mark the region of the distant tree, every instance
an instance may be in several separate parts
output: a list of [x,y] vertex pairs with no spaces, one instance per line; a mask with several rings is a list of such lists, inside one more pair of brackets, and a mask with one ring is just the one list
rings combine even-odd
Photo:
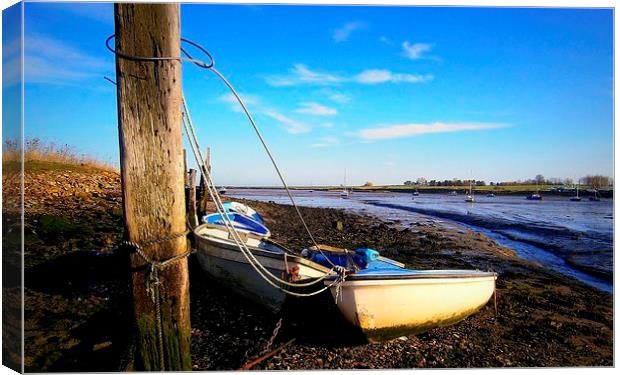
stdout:
[[362,186],[369,187],[370,187],[374,185],[373,182],[369,181],[368,181]]
[[427,179],[423,177],[419,177],[416,181],[416,184],[419,185],[424,186],[428,184]]
[[539,174],[535,176],[534,182],[540,184],[545,184],[545,179],[543,175]]
[[589,185],[595,188],[597,188],[609,186],[612,184],[611,181],[610,177],[599,175],[588,175],[582,178],[584,184]]
[[408,180],[403,183],[403,184],[407,186],[414,184],[411,182],[413,181]]

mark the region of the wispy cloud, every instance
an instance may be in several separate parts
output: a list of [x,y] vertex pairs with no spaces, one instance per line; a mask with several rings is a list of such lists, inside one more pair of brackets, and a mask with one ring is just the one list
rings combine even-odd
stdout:
[[263,113],[281,123],[286,131],[292,134],[297,134],[310,132],[311,128],[309,126],[299,121],[290,118],[276,111],[271,109],[272,110],[267,110]]
[[405,56],[410,59],[415,60],[423,58],[422,54],[431,50],[433,46],[431,44],[421,43],[417,43],[411,44],[407,41],[404,41],[402,45],[403,51]]
[[[228,93],[223,95],[219,97],[220,100],[231,105],[231,109],[237,112],[244,112],[241,106],[238,102],[236,98],[232,93]],[[259,97],[255,95],[251,94],[243,93],[238,93],[246,105],[247,106],[255,105],[259,103]]]
[[332,136],[321,137],[316,143],[311,144],[310,147],[315,148],[323,148],[328,147],[335,146],[340,144],[340,140],[336,137]]
[[338,113],[336,109],[314,102],[304,102],[300,103],[300,107],[295,112],[306,114],[317,116],[332,116]]
[[363,129],[354,134],[366,141],[376,140],[389,139],[418,136],[425,134],[469,131],[476,131],[503,128],[510,126],[506,124],[488,123],[451,123],[435,122],[433,123],[421,123],[399,124],[389,125],[372,128]]
[[429,81],[435,78],[431,75],[422,75],[402,73],[393,73],[389,70],[377,69],[369,69],[371,70],[366,70],[354,77],[356,81],[363,84],[376,84],[388,82],[397,83],[401,82],[416,83],[420,83]]
[[334,31],[332,35],[333,40],[337,43],[343,42],[348,40],[352,33],[358,30],[360,30],[366,27],[365,23],[357,21],[353,22],[349,22],[343,25],[339,28]]
[[385,36],[381,36],[379,39],[379,41],[383,43],[388,45],[392,45],[394,44],[392,40]]
[[21,38],[15,38],[15,39],[8,41],[3,44],[3,54],[2,58],[3,64],[2,70],[3,74],[3,87],[9,87],[21,82]]
[[80,83],[87,79],[100,78],[109,71],[113,71],[114,67],[112,58],[108,61],[94,57],[73,46],[59,40],[40,34],[32,34],[25,37],[25,78],[26,82],[65,85],[74,85]]
[[329,88],[325,88],[320,90],[319,94],[334,102],[341,104],[345,104],[349,102],[351,99],[348,95],[342,92],[333,90],[334,89]]
[[[354,82],[364,84],[374,84],[390,82],[395,83],[401,82],[416,83],[426,82],[432,80],[433,76],[429,74],[423,75],[407,73],[396,73],[383,69],[371,69],[365,70],[351,77],[323,72],[313,71],[303,64],[295,64],[289,75],[283,76],[271,76],[267,77],[267,83],[273,86],[279,87],[284,86],[293,86],[306,84],[311,85],[319,85],[324,86],[337,85],[346,82]],[[342,95],[340,100],[346,100]]]
[[290,75],[286,76],[271,76],[267,77],[267,83],[273,86],[292,86],[302,84],[331,85],[332,84],[341,82],[345,79],[337,75],[310,70],[305,64],[294,64]]

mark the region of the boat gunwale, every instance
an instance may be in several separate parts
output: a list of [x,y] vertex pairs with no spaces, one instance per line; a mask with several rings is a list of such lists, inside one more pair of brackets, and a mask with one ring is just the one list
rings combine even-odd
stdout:
[[[347,275],[345,283],[349,281],[383,281],[412,280],[427,279],[431,280],[440,279],[444,280],[447,279],[452,279],[456,280],[461,279],[469,280],[478,278],[481,279],[487,279],[492,278],[494,282],[498,276],[496,272],[472,271],[470,273],[409,273],[400,275],[396,274],[355,274]],[[336,276],[330,276],[326,278],[326,282],[334,280]]]

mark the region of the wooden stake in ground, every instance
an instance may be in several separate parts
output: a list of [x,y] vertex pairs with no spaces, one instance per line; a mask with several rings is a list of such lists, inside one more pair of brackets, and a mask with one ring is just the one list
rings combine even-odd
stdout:
[[[140,245],[145,255],[153,260],[164,260],[187,253],[185,210],[181,104],[181,62],[177,60],[137,61],[122,57],[117,54],[145,57],[180,57],[180,13],[178,4],[146,4],[116,3],[115,13],[117,92],[124,216],[128,240]],[[134,366],[136,370],[191,370],[189,303],[189,282],[186,256],[153,273],[149,271],[149,264],[135,252],[131,255],[133,299],[138,341]],[[165,239],[150,246],[147,242],[159,239]],[[166,236],[177,236],[173,239],[165,241]],[[159,284],[154,282],[154,273]]]
[[189,223],[192,227],[196,227],[198,224],[197,208],[196,185],[196,179],[197,171],[194,169],[189,169],[189,190],[187,202],[187,219]]
[[[199,218],[206,214],[209,198],[209,196],[206,185],[206,179],[203,172],[201,173],[200,184],[200,195],[198,203],[198,208]],[[211,173],[210,155],[211,153],[210,146],[207,149],[207,155],[205,158],[205,166],[208,172]]]

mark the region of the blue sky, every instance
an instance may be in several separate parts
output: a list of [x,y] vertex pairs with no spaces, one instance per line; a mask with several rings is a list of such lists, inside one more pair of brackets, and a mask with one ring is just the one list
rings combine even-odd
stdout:
[[[611,10],[475,8],[291,6],[239,6],[194,4],[181,6],[182,35],[205,46],[215,57],[217,66],[241,92],[291,184],[341,184],[345,168],[350,183],[397,183],[423,176],[429,179],[474,178],[490,181],[532,178],[539,173],[549,177],[576,177],[591,173],[613,174],[613,14]],[[104,48],[104,39],[114,31],[112,4],[59,4],[27,3],[25,18],[25,118],[26,134],[73,145],[81,152],[118,164],[118,141],[115,88],[103,79],[104,74],[114,78],[114,56]],[[220,82],[209,72],[185,63],[183,67],[183,86],[202,145],[212,147],[216,183],[238,185],[277,184],[276,175],[249,125]]]

